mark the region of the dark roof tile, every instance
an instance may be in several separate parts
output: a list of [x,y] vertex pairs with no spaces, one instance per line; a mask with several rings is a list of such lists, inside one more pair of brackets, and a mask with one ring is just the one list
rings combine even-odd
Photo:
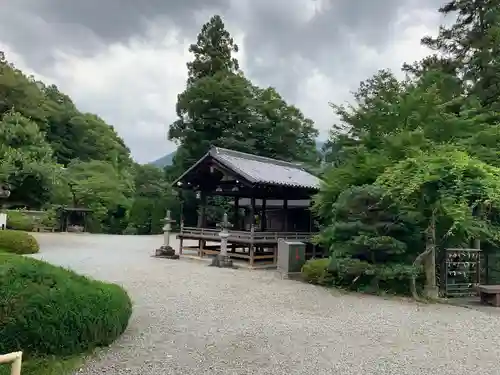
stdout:
[[319,189],[321,180],[307,171],[298,164],[274,159],[221,148],[214,147],[209,152],[212,157],[249,180],[250,182],[277,185],[281,185],[306,188]]

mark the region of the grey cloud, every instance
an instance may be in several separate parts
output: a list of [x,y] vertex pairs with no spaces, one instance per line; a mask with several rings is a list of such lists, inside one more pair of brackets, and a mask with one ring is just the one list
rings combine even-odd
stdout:
[[190,36],[199,28],[195,19],[195,12],[207,8],[217,12],[224,12],[228,5],[228,0],[185,0],[181,1],[171,0],[107,0],[103,1],[95,0],[79,1],[57,0],[3,0],[0,10],[0,35],[3,41],[14,46],[17,51],[26,56],[39,67],[45,67],[54,57],[54,48],[62,48],[83,55],[94,53],[108,44],[118,42],[126,42],[130,37],[144,34],[149,23],[156,20],[173,24],[179,27]]
[[[261,85],[276,86],[288,101],[296,102],[300,99],[302,78],[316,68],[331,80],[341,79],[343,84],[347,82],[358,82],[367,76],[352,55],[352,43],[360,43],[377,48],[383,48],[393,36],[391,30],[399,12],[420,8],[437,9],[443,0],[388,0],[380,1],[316,0],[329,4],[324,12],[320,12],[307,22],[303,20],[303,0],[88,0],[84,1],[64,0],[0,0],[0,41],[11,46],[39,73],[50,73],[57,56],[54,52],[59,49],[74,55],[91,56],[113,43],[128,41],[132,37],[147,37],[148,24],[175,25],[180,29],[182,36],[194,41],[201,25],[195,15],[206,10],[223,15],[229,26],[235,25],[244,32],[246,72]],[[131,136],[135,130],[134,124],[127,124],[125,115],[120,131],[136,154],[144,155],[165,140],[153,139],[157,143],[144,147],[145,140]],[[113,112],[111,105],[102,108],[90,98],[85,98],[83,105],[89,110],[96,111],[102,110],[103,116],[121,121],[120,115]],[[142,118],[153,124],[162,122],[153,114],[146,112]]]

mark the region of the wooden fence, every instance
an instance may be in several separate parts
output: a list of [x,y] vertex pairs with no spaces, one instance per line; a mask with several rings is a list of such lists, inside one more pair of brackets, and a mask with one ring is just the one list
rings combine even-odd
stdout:
[[[278,241],[279,237],[287,240],[308,241],[315,235],[315,233],[305,232],[270,232],[248,231],[229,230],[229,241],[233,241],[242,240],[250,242],[269,241]],[[219,233],[220,229],[189,227],[182,227],[180,234],[184,236],[203,237],[206,239],[212,238],[216,241],[220,241]]]
[[5,364],[11,364],[11,375],[21,375],[22,353],[23,352],[13,352],[8,354],[2,355],[0,355],[0,365]]

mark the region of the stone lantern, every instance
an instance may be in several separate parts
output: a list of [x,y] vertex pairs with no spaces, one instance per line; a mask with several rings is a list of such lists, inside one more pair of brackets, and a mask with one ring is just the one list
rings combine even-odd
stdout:
[[155,254],[156,257],[163,257],[171,259],[178,259],[179,255],[175,251],[170,245],[170,238],[172,226],[171,225],[176,221],[171,218],[171,214],[170,210],[167,210],[166,216],[164,220],[164,225],[163,229],[164,233],[164,244],[160,248],[156,249]]
[[213,257],[212,266],[223,268],[233,268],[233,263],[227,253],[227,249],[229,233],[228,229],[233,226],[229,222],[227,213],[224,213],[222,222],[217,226],[222,229],[219,233],[220,240],[221,238],[220,252],[214,259]]

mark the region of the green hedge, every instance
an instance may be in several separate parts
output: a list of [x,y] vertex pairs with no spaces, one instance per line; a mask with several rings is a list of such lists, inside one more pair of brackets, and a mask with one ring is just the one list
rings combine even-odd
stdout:
[[96,347],[108,345],[121,335],[127,326],[132,310],[131,300],[126,292],[120,286],[96,281],[59,267],[54,266],[42,261],[10,254],[0,254],[0,353],[22,350],[28,355],[72,355],[88,351]]
[[26,232],[21,231],[7,230],[0,230],[0,250],[7,252],[19,254],[33,254],[39,252],[39,245],[36,239],[30,234]]
[[329,265],[330,261],[327,257],[326,259],[313,259],[308,261],[303,265],[302,270],[302,276],[304,280],[310,283],[320,285],[329,285],[329,275],[327,269]]
[[33,217],[22,212],[22,211],[10,210],[7,213],[7,229],[26,231],[33,231],[35,225],[35,221]]
[[417,274],[417,288],[421,290],[424,280],[424,275],[412,266],[399,264],[372,264],[358,259],[348,258],[330,258],[328,259],[315,259],[307,261],[302,268],[302,276],[305,281],[314,284],[326,286],[332,286],[366,293],[379,294],[410,295],[410,291],[409,286],[412,275]]

